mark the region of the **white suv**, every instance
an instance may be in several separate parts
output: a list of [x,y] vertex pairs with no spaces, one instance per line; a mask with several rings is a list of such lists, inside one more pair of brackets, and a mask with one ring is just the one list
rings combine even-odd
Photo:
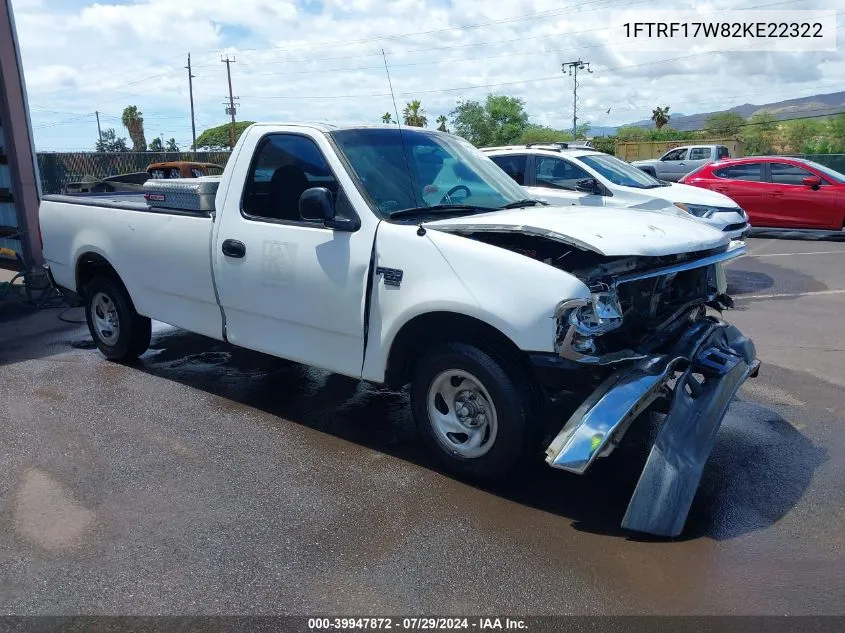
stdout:
[[583,205],[588,206],[638,208],[645,210],[660,210],[673,214],[685,212],[737,239],[744,237],[750,229],[746,212],[727,196],[697,187],[662,181],[613,156],[591,149],[564,148],[554,145],[525,145],[481,149],[485,154],[534,197],[556,205]]

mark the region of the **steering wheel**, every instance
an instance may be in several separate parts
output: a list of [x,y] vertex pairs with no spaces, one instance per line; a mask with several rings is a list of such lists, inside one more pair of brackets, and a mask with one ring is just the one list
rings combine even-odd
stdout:
[[464,199],[469,197],[472,195],[470,189],[466,186],[462,184],[453,187],[444,195],[439,204],[446,204],[451,202],[452,195],[462,190],[466,193]]

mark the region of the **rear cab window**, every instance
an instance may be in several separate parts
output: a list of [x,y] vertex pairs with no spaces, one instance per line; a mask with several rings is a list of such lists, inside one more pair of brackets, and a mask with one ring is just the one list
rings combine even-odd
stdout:
[[695,147],[690,150],[689,160],[706,160],[711,158],[712,151],[710,147]]

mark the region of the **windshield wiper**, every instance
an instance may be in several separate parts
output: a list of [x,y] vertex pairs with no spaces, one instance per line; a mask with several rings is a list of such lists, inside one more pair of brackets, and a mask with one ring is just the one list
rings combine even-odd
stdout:
[[451,204],[439,204],[437,205],[416,207],[403,209],[391,212],[387,215],[391,219],[429,214],[438,215],[450,212],[462,212],[462,214],[466,214],[487,212],[497,210],[492,208],[471,205]]
[[525,199],[506,204],[498,208],[499,210],[512,209],[524,207],[529,206],[535,206],[537,205],[548,206],[548,203],[540,200],[534,199]]

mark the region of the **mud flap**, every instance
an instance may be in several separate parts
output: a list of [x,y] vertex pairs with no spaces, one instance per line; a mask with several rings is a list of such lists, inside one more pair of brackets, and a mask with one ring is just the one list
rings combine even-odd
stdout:
[[[718,332],[709,344],[702,346],[694,361],[676,382],[671,409],[658,434],[622,522],[624,528],[666,537],[676,537],[682,531],[702,475],[705,464],[715,444],[718,429],[736,392],[747,377],[757,371],[759,363],[755,358],[753,344],[732,326]],[[701,384],[693,374],[705,376]]]

